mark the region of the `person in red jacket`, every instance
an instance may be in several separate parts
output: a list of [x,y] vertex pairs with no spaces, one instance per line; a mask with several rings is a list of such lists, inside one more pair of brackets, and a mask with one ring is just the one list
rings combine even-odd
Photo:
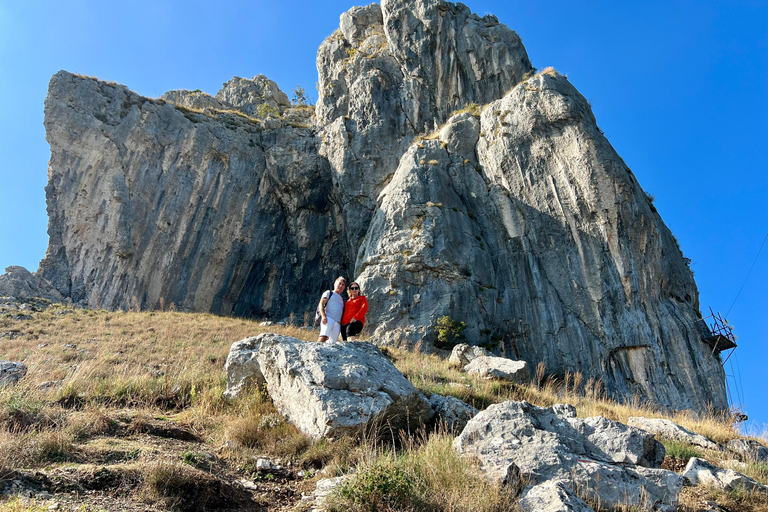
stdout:
[[343,341],[356,341],[355,336],[360,333],[364,325],[365,319],[365,315],[368,309],[368,303],[366,297],[362,295],[359,284],[353,281],[348,287],[348,293],[350,297],[346,302],[344,307],[344,311],[341,323],[341,333]]

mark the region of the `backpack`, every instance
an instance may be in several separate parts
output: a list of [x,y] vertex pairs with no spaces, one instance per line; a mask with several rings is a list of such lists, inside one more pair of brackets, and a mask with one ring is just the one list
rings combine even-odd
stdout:
[[[319,303],[316,310],[316,314],[314,319],[313,330],[318,324],[322,318],[320,307]],[[328,299],[329,301],[335,292],[331,290],[326,290],[331,294]],[[325,293],[324,291],[323,296]]]

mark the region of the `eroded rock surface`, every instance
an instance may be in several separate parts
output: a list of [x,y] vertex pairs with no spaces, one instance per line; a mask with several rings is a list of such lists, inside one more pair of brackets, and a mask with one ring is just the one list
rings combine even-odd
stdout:
[[228,377],[228,396],[237,395],[232,390],[244,388],[242,383],[263,384],[279,412],[302,432],[313,438],[330,437],[359,430],[367,425],[377,428],[409,429],[415,431],[431,419],[434,414],[427,399],[403,376],[375,345],[362,342],[338,343],[307,343],[294,338],[273,334],[263,334],[233,344],[226,365]]
[[703,459],[695,457],[691,457],[683,473],[684,478],[692,485],[700,485],[729,491],[739,489],[750,491],[756,490],[764,492],[768,491],[768,489],[754,480],[742,474],[731,469],[722,469]]
[[481,356],[474,359],[464,367],[464,371],[470,374],[475,374],[485,379],[497,379],[506,380],[518,384],[528,384],[531,380],[531,376],[526,362],[513,360],[506,358],[490,356]]
[[639,428],[656,435],[660,438],[686,443],[708,449],[715,450],[719,450],[719,446],[715,443],[706,437],[691,431],[667,419],[659,418],[629,417],[627,424],[634,427]]
[[485,349],[478,346],[472,346],[465,343],[461,343],[453,347],[451,354],[448,360],[449,364],[462,368],[463,368],[473,360],[478,357],[492,355]]
[[56,302],[63,301],[63,295],[48,281],[37,273],[33,274],[23,267],[19,266],[10,266],[5,269],[5,273],[0,275],[0,297],[33,298],[42,298]]
[[471,418],[478,414],[479,410],[457,398],[452,396],[444,396],[437,394],[433,394],[429,399],[429,403],[435,413],[435,421],[448,432],[453,434],[457,434],[461,432]]
[[674,472],[658,469],[664,457],[664,447],[647,432],[600,417],[579,419],[573,406],[560,404],[549,408],[538,408],[526,402],[506,402],[491,406],[474,417],[454,441],[454,449],[464,456],[476,457],[480,462],[482,470],[490,479],[502,483],[513,484],[524,478],[534,485],[551,480],[566,481],[572,490],[607,507],[623,505],[646,507],[668,511],[676,510],[677,501],[682,485],[682,478]]

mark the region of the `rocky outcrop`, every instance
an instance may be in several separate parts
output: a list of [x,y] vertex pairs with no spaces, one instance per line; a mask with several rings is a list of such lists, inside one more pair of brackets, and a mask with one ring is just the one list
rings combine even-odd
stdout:
[[641,430],[600,417],[581,419],[577,418],[575,409],[569,405],[558,404],[550,408],[539,408],[525,402],[506,402],[490,406],[473,418],[453,443],[454,449],[464,456],[478,458],[482,472],[490,479],[499,483],[516,484],[523,479],[535,486],[551,480],[565,483],[572,491],[604,507],[637,507],[668,511],[676,510],[677,500],[682,487],[682,477],[671,471],[658,469],[664,457],[664,448],[653,436]]
[[313,438],[333,437],[350,432],[357,432],[367,425],[377,429],[409,429],[415,431],[429,421],[434,414],[427,399],[406,379],[375,345],[361,342],[347,343],[307,343],[294,338],[272,334],[263,334],[232,344],[226,365],[228,384],[227,396],[235,396],[248,384],[263,385],[279,412],[302,432]]
[[706,437],[691,431],[667,419],[659,418],[629,417],[627,424],[634,427],[639,428],[656,435],[658,438],[685,443],[707,449],[716,450],[720,449],[718,445]]
[[7,385],[11,385],[16,383],[27,374],[28,369],[26,365],[20,362],[0,361],[0,387]]
[[433,394],[429,399],[430,405],[434,411],[435,415],[435,422],[439,427],[452,434],[458,434],[463,430],[469,420],[480,412],[474,407],[453,396],[444,396],[437,394]]
[[309,298],[327,288],[344,265],[335,227],[342,220],[332,191],[328,162],[319,155],[312,130],[258,120],[230,112],[196,113],[166,102],[146,99],[122,87],[60,71],[52,79],[46,105],[45,125],[52,152],[47,193],[50,243],[39,272],[61,293],[78,303],[114,309],[136,306],[154,308],[174,303],[179,309],[251,316],[302,316],[312,307]]
[[475,374],[485,379],[498,379],[505,380],[522,385],[530,383],[531,376],[526,362],[513,360],[507,358],[488,356],[481,356],[474,359],[464,367],[464,371],[470,374]]
[[592,508],[572,491],[565,482],[561,481],[551,480],[531,487],[525,490],[519,503],[521,509],[525,512],[595,512]]
[[378,195],[396,170],[400,159],[418,134],[432,131],[445,122],[451,112],[472,103],[484,104],[500,97],[533,69],[519,36],[492,16],[477,17],[466,6],[437,0],[384,0],[380,4],[354,8],[341,16],[340,28],[321,45],[317,58],[319,96],[317,104],[317,118],[323,141],[321,151],[331,163],[335,184],[345,209],[345,233],[349,246],[351,260],[355,261],[361,241],[368,231]]
[[317,57],[319,96],[317,107],[289,107],[288,97],[264,76],[231,79],[214,97],[198,91],[170,91],[160,101],[142,97],[121,86],[61,72],[52,77],[46,105],[46,132],[52,151],[47,192],[50,243],[37,274],[73,303],[111,308],[176,306],[180,309],[283,319],[292,314],[300,323],[338,274],[358,277],[369,300],[368,329],[376,343],[430,347],[436,339],[436,321],[444,315],[466,323],[466,342],[492,344],[494,351],[562,376],[567,370],[600,380],[614,398],[637,396],[670,408],[727,408],[723,368],[699,338],[697,290],[691,272],[675,241],[632,174],[599,130],[588,103],[565,78],[550,70],[536,76],[518,35],[492,16],[476,17],[466,6],[437,0],[386,0],[342,14],[339,29],[321,45]]
[[768,462],[768,448],[753,439],[748,439],[740,438],[731,440],[726,444],[726,448],[732,452],[737,454],[742,459],[746,461]]
[[588,103],[565,78],[550,70],[515,86],[505,97],[485,107],[478,123],[464,114],[453,117],[435,139],[414,143],[401,159],[395,175],[380,196],[380,206],[373,219],[356,267],[362,287],[374,297],[369,314],[378,321],[373,336],[382,342],[414,344],[435,336],[435,321],[445,315],[466,323],[466,339],[496,341],[502,352],[535,365],[544,361],[548,373],[582,372],[586,377],[600,378],[614,397],[642,396],[668,407],[703,410],[709,403],[719,409],[727,408],[722,367],[703,342],[697,326],[698,297],[693,277],[673,237],[647,199],[635,178],[599,130]]
[[488,356],[492,355],[485,349],[478,346],[472,346],[465,343],[461,343],[453,347],[450,355],[448,361],[452,366],[463,368],[477,357]]
[[56,302],[62,301],[64,296],[44,278],[37,274],[33,274],[23,267],[17,266],[10,266],[5,269],[5,273],[0,275],[0,297],[31,298],[42,298]]
[[768,492],[768,488],[760,484],[753,479],[731,469],[722,469],[701,458],[692,457],[689,461],[683,473],[684,478],[692,485],[699,485],[728,491],[740,489],[748,491],[755,491]]

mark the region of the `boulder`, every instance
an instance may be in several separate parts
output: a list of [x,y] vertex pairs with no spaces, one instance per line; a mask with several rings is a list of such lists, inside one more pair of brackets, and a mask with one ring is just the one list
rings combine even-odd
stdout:
[[286,336],[266,333],[232,344],[226,365],[228,387],[226,392],[228,396],[236,396],[249,384],[263,385],[279,412],[305,434],[313,438],[330,437],[361,430],[366,425],[376,428],[410,428],[413,432],[430,420],[434,414],[427,400],[373,344],[361,342],[345,343],[308,343]]
[[667,419],[659,418],[629,417],[627,424],[644,430],[664,439],[686,443],[703,448],[715,450],[720,450],[718,445],[704,436],[695,433]]
[[463,368],[473,360],[478,357],[483,356],[490,356],[491,354],[484,348],[477,346],[461,343],[453,347],[451,354],[448,360],[449,364]]
[[480,412],[474,407],[453,396],[444,396],[437,394],[433,394],[429,400],[431,406],[435,413],[435,420],[438,424],[442,424],[449,433],[458,434],[463,430],[469,420]]
[[518,384],[528,384],[531,380],[531,376],[526,362],[513,360],[501,357],[489,356],[481,356],[474,359],[464,367],[464,371],[470,374],[476,374],[485,379],[500,379],[509,381]]
[[763,492],[768,491],[767,487],[744,475],[731,469],[722,469],[703,459],[695,457],[691,457],[682,475],[690,485],[700,485],[725,490],[735,490],[740,488],[749,491],[758,490]]
[[673,472],[657,468],[663,458],[663,447],[647,432],[603,418],[578,419],[573,406],[560,404],[547,408],[538,408],[526,402],[505,402],[491,406],[470,420],[464,430],[454,441],[453,448],[463,455],[477,458],[485,475],[492,480],[501,483],[514,483],[525,477],[534,485],[551,480],[563,480],[583,497],[607,507],[623,505],[640,507],[648,505],[659,510],[671,511],[675,510],[683,479]]
[[25,376],[28,370],[26,365],[20,362],[0,361],[0,386],[8,385],[12,385],[16,383]]
[[521,509],[525,512],[595,512],[592,508],[580,498],[568,487],[567,482],[556,480],[552,480],[527,488],[523,493],[519,504]]
[[761,462],[768,462],[768,448],[753,439],[748,439],[740,438],[731,440],[726,445],[727,449],[739,455],[744,460],[749,460]]

